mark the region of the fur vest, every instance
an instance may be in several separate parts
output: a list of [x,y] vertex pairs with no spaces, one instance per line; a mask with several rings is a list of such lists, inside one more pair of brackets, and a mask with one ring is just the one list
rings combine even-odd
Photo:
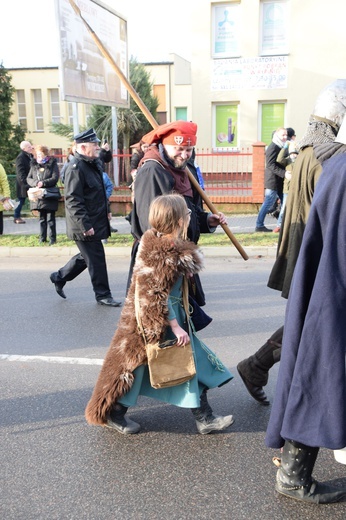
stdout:
[[141,319],[147,341],[162,341],[168,322],[168,298],[171,290],[180,275],[194,274],[201,270],[203,266],[202,254],[194,243],[161,235],[154,230],[148,230],[142,237],[133,274],[130,288],[122,311],[117,329],[113,337],[91,398],[86,409],[86,419],[89,424],[104,425],[111,409],[120,397],[130,390],[134,379],[133,372],[138,366],[147,363],[145,344],[142,336],[138,329],[135,314],[135,288],[137,282],[139,291],[139,301],[141,312]]

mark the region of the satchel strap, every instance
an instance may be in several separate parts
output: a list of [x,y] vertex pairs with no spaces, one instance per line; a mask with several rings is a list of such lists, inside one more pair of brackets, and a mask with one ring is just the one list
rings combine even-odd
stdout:
[[189,319],[191,312],[190,314],[189,295],[189,287],[188,283],[187,276],[184,276],[183,283],[183,306],[188,320],[188,317]]

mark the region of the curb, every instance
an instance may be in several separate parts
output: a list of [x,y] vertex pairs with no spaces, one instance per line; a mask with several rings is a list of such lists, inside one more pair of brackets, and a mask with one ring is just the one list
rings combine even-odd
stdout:
[[[10,247],[0,246],[0,258],[11,257],[11,258],[24,257],[29,259],[37,257],[42,258],[72,257],[79,252],[78,247]],[[240,254],[234,246],[223,246],[219,247],[209,246],[202,246],[201,249],[205,257],[215,257],[242,258]],[[276,256],[277,246],[272,247],[243,247],[250,258],[272,258]],[[106,257],[117,257],[130,258],[131,254],[131,247],[105,247]]]

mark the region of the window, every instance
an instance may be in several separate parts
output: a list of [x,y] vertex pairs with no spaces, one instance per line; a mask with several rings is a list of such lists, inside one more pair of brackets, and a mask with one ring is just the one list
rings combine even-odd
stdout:
[[41,89],[34,89],[33,92],[34,108],[35,130],[36,131],[40,132],[44,131],[43,114],[42,96],[42,92]]
[[153,96],[157,98],[159,102],[157,110],[159,112],[165,112],[167,111],[166,104],[166,85],[160,85],[156,84],[158,85],[153,85]]
[[25,94],[24,90],[18,90],[16,91],[17,103],[18,117],[18,121],[21,127],[26,131],[27,129],[27,120],[26,109],[25,98]]
[[157,121],[159,125],[164,124],[167,122],[167,117],[166,96],[166,85],[162,85],[158,84],[157,85],[153,85],[153,95],[157,97],[159,104],[157,110]]
[[261,3],[260,30],[260,55],[273,55],[288,54],[288,0],[279,0],[275,1],[263,0]]
[[68,124],[72,126],[73,126],[73,106],[71,102],[68,102]]
[[239,41],[238,33],[240,29],[240,3],[223,3],[221,4],[212,6],[212,58],[227,58],[240,56]]
[[213,147],[217,149],[233,148],[237,148],[238,134],[238,104],[221,104],[215,105],[214,124],[215,130],[213,138]]
[[57,89],[50,89],[50,97],[51,115],[51,119],[52,123],[59,123],[61,118],[60,117],[60,109],[59,90]]
[[60,167],[61,167],[63,163],[63,155],[62,148],[52,148],[49,150],[49,154],[54,156],[57,160],[59,168]]
[[175,111],[176,113],[175,121],[176,120],[180,120],[187,121],[187,107],[176,107]]
[[272,135],[275,130],[280,127],[284,127],[285,113],[285,102],[271,102],[267,103],[261,103],[261,119],[260,140],[268,145],[272,140]]

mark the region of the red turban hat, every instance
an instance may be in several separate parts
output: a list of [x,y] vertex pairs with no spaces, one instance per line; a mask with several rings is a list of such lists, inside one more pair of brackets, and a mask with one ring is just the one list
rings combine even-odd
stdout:
[[176,121],[162,125],[161,125],[141,138],[145,143],[150,144],[158,142],[162,142],[162,144],[180,146],[195,146],[197,138],[196,136],[197,126],[194,122],[180,121]]

